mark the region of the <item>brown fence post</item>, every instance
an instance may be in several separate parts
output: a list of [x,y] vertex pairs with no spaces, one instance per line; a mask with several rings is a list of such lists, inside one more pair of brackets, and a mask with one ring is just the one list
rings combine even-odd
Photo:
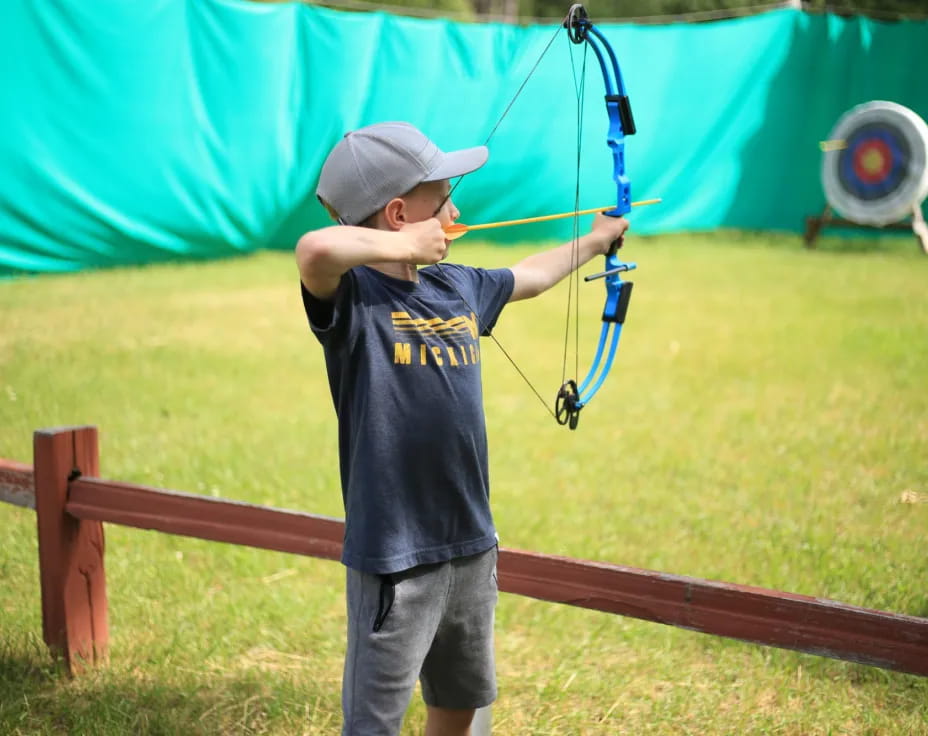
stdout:
[[77,674],[87,665],[101,663],[107,657],[108,625],[104,564],[104,540],[102,523],[94,521],[79,521],[65,512],[70,480],[80,475],[99,477],[97,429],[89,426],[40,430],[34,433],[34,472],[42,603],[43,637],[53,654],[63,657],[69,674]]

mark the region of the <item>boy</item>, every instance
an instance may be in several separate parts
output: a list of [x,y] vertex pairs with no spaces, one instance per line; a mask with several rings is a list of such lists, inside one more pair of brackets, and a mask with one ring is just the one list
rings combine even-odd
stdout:
[[343,561],[347,569],[348,640],[342,689],[343,735],[397,734],[418,677],[427,707],[427,736],[468,734],[475,710],[488,705],[497,697],[493,653],[493,620],[496,601],[497,538],[490,511],[486,432],[481,390],[479,336],[489,334],[505,304],[540,294],[595,256],[603,254],[629,227],[625,219],[597,216],[590,233],[578,239],[578,264],[570,244],[528,257],[509,269],[486,270],[450,264],[440,265],[450,245],[442,230],[461,215],[449,197],[449,180],[480,168],[489,156],[485,146],[444,153],[412,125],[384,122],[349,133],[333,148],[320,173],[317,195],[339,224],[304,234],[296,248],[304,306],[311,327],[324,349],[329,383],[339,423],[340,470],[346,521]]

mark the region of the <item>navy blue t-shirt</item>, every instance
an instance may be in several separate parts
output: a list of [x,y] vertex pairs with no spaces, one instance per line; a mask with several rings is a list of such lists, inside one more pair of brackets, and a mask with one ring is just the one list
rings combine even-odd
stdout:
[[514,287],[510,269],[487,270],[447,264],[419,269],[419,283],[397,279],[367,267],[356,267],[343,276],[333,303],[319,301],[303,287],[303,302],[312,330],[324,347],[329,383],[338,419],[341,482],[346,518],[343,564],[361,571],[384,574],[485,551],[497,542],[490,509],[487,446],[481,379],[479,334],[489,334]]

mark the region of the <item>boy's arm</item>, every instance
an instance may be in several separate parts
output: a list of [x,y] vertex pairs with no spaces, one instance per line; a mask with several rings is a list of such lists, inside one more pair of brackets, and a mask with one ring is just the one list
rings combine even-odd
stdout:
[[295,255],[301,279],[307,290],[318,299],[329,300],[334,297],[342,276],[352,268],[360,265],[378,263],[402,263],[425,265],[436,263],[444,258],[447,252],[447,242],[439,220],[433,219],[410,224],[397,231],[351,226],[331,226],[304,234],[297,243]]
[[629,225],[625,219],[597,215],[595,219],[590,233],[578,239],[576,253],[574,249],[574,243],[570,242],[551,250],[531,255],[513,266],[514,286],[510,302],[537,296],[553,286],[579,267],[598,255],[604,255],[613,241],[623,236]]

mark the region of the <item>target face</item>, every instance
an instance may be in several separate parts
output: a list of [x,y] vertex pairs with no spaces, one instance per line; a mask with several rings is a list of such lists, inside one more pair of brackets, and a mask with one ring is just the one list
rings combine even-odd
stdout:
[[881,226],[896,222],[911,214],[914,206],[921,203],[928,195],[928,125],[912,110],[892,102],[874,101],[853,108],[840,119],[828,137],[842,148],[825,153],[822,172],[823,185],[828,203],[846,218],[860,223]]

